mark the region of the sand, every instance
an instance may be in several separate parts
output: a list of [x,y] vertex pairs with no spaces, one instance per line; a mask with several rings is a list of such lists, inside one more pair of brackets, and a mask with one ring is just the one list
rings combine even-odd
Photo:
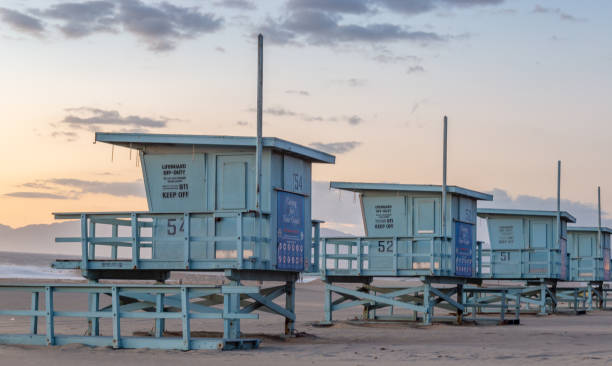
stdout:
[[[460,326],[449,324],[436,324],[427,327],[411,324],[366,323],[350,321],[359,314],[358,308],[345,310],[335,314],[338,323],[331,327],[318,327],[314,324],[323,318],[323,285],[319,280],[297,285],[297,319],[296,328],[303,336],[289,339],[278,338],[283,328],[283,318],[260,312],[260,320],[242,320],[242,331],[248,336],[257,336],[263,339],[259,349],[251,351],[209,351],[117,350],[76,345],[48,347],[0,345],[0,365],[125,365],[142,364],[150,366],[159,365],[231,365],[240,364],[273,366],[326,364],[333,365],[399,364],[432,365],[529,365],[535,363],[545,365],[582,364],[599,365],[612,362],[612,311],[593,311],[581,316],[562,314],[546,316],[521,315],[521,326],[500,326],[489,323],[482,325],[467,324]],[[0,333],[25,333],[28,328],[28,318],[0,317]],[[59,318],[56,325],[56,333],[84,334],[86,328],[86,320]],[[86,297],[76,294],[61,294],[55,300],[57,309],[75,309],[86,307]],[[28,306],[29,297],[0,293],[0,309]],[[135,320],[122,325],[122,335],[151,331],[152,321]],[[222,321],[194,320],[192,332],[218,332],[222,330]],[[169,331],[180,331],[179,323],[168,322]],[[110,325],[101,322],[101,332],[110,335]],[[204,280],[212,281],[210,277],[189,277]],[[3,284],[18,280],[2,280]]]

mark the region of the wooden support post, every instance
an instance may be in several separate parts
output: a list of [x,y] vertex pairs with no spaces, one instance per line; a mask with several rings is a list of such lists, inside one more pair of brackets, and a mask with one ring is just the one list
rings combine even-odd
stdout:
[[183,264],[185,269],[189,271],[190,265],[190,231],[191,233],[190,226],[190,214],[185,212],[183,219],[184,242],[183,245]]
[[[226,293],[224,296],[224,316],[231,314],[235,314],[239,312],[240,302],[240,294],[230,293]],[[240,338],[240,320],[236,319],[224,318],[224,339],[236,339]],[[229,283],[233,286],[238,286],[240,285],[239,281],[232,281]]]
[[[369,320],[371,315],[370,312],[370,307],[376,304],[374,303],[376,302],[368,302],[370,303],[365,303],[363,304],[362,317],[363,320]],[[370,292],[369,289],[366,288],[363,292],[368,293]]]
[[[244,250],[243,246],[244,242],[243,239],[243,227],[242,222],[243,220],[242,213],[238,213],[236,220],[237,228],[237,240],[236,244],[237,260],[238,267],[240,270],[243,266],[243,262]],[[262,245],[263,241],[258,241],[254,244],[258,247]],[[260,215],[257,219],[261,229],[261,219]],[[261,239],[261,232],[258,239],[259,240]]]
[[574,288],[574,311],[577,316],[578,313],[578,289],[576,288]]
[[540,286],[540,296],[539,311],[538,315],[548,315],[546,306],[547,292],[546,293],[547,288],[545,283],[541,283]]
[[[155,323],[155,337],[158,338],[164,337],[163,336],[165,329],[165,319],[160,318],[156,318]],[[164,295],[163,293],[160,293],[156,294],[156,312],[159,313],[163,313],[164,311]]]
[[54,317],[53,294],[53,288],[48,285],[45,289],[45,300],[46,322],[46,341],[47,345],[54,345],[55,341],[54,336]]
[[120,312],[119,292],[117,287],[113,286],[111,290],[111,302],[112,318],[113,338],[112,342],[115,349],[121,348],[120,323]]
[[139,255],[140,251],[139,244],[139,234],[137,217],[136,213],[131,213],[131,223],[132,245],[131,244],[132,252],[132,265],[133,269],[137,269],[139,266]]
[[431,285],[429,281],[425,281],[424,283],[423,298],[423,304],[425,308],[425,312],[423,315],[423,324],[426,325],[431,325],[432,319],[432,306],[430,296],[430,287]]
[[95,243],[92,242],[95,240],[96,233],[95,235],[95,229],[96,225],[94,220],[92,218],[89,223],[89,234],[90,238],[89,243],[89,260],[95,260],[96,252]]
[[[330,286],[331,282],[326,282],[325,285],[325,298],[324,303],[325,319],[325,323],[327,324],[331,324],[333,319],[332,314],[333,309],[332,298],[332,292],[329,286]],[[324,241],[325,243],[325,238]]]
[[88,267],[88,241],[87,218],[87,214],[81,214],[81,248],[82,254],[81,252],[82,257],[81,262],[81,271],[84,276],[86,276]]
[[589,282],[587,286],[587,294],[586,292],[587,300],[586,298],[587,304],[587,309],[588,311],[592,311],[593,309],[593,299],[592,284]]
[[501,301],[500,318],[501,324],[504,324],[505,320],[505,316],[507,309],[507,292],[505,289],[501,294]]
[[[285,308],[292,313],[295,314],[295,281],[287,281],[285,288]],[[295,327],[294,320],[285,317],[285,335],[290,336],[294,335],[295,330],[294,327]]]
[[182,322],[182,332],[183,350],[190,350],[190,340],[191,336],[190,331],[190,311],[189,307],[190,303],[189,294],[189,288],[182,285],[181,290],[181,300]]
[[[456,298],[458,303],[460,304],[464,304],[463,289],[463,284],[457,284],[457,291]],[[464,311],[461,309],[457,309],[457,324],[461,325],[463,322],[463,315]]]
[[320,223],[316,221],[314,228],[314,242],[315,242],[313,255],[314,257],[312,260],[313,264],[313,268],[310,269],[311,272],[318,272],[320,269],[320,246],[321,242],[320,233]]
[[555,300],[551,302],[552,312],[552,313],[556,313],[558,309],[558,305],[557,302],[558,297],[557,282],[554,282],[551,290],[553,292]]
[[[99,308],[99,293],[95,292],[96,293],[88,293],[88,307],[90,312],[98,312]],[[99,336],[99,318],[93,317],[88,319],[88,332],[87,332],[89,336]]]
[[[116,242],[111,248],[111,259],[113,260],[117,260],[118,252],[118,247]],[[113,224],[112,227],[112,236],[116,241],[118,237],[118,226],[117,224]]]
[[[34,311],[38,311],[39,307],[39,293],[38,291],[34,291],[31,295],[31,310]],[[30,334],[35,336],[38,332],[38,316],[32,316],[31,319],[30,330]]]
[[520,320],[521,298],[518,294],[517,295],[515,298],[515,324],[519,325]]

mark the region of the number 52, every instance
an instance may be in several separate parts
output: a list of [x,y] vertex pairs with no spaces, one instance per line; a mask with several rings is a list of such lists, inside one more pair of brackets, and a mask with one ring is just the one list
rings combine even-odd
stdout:
[[393,241],[378,241],[378,252],[393,252]]

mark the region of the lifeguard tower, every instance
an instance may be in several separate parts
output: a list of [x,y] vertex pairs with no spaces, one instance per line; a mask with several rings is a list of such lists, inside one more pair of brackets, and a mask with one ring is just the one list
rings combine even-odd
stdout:
[[[406,316],[394,313],[394,309],[413,310],[411,319],[415,320],[421,315],[423,324],[431,324],[435,306],[457,313],[457,321],[461,323],[464,307],[461,302],[463,286],[469,283],[480,283],[476,240],[477,200],[493,200],[491,195],[455,186],[446,186],[446,117],[444,128],[443,185],[426,185],[338,182],[331,182],[329,187],[358,193],[362,209],[365,237],[341,238],[322,238],[321,276],[326,285],[325,310],[325,323],[332,323],[334,311],[356,306],[363,306],[363,319],[401,319]],[[375,277],[391,279],[418,279],[423,285],[409,287],[405,286],[389,287],[376,287],[371,284]],[[382,315],[376,311],[387,307],[390,315]],[[363,284],[360,288],[355,289],[345,286],[354,283]]]
[[612,233],[612,229],[601,226],[601,210],[600,187],[598,187],[598,226],[592,227],[572,226],[568,227],[568,251],[570,255],[569,277],[569,281],[573,282],[586,283],[586,288],[581,288],[579,292],[584,293],[587,303],[588,310],[593,309],[593,299],[597,300],[596,305],[600,308],[604,306],[605,291],[602,283],[610,280],[610,236]]
[[[524,283],[527,285],[514,288],[513,295],[522,305],[538,307],[539,314],[546,314],[550,311],[555,311],[559,300],[557,292],[557,282],[569,280],[568,224],[577,222],[575,218],[568,212],[560,210],[560,176],[561,162],[558,163],[557,211],[509,209],[478,209],[478,216],[487,220],[491,248],[482,248],[482,278],[486,279],[510,282],[509,287],[514,282]],[[494,302],[496,298],[472,299],[470,301],[479,301],[483,304]]]
[[[31,293],[30,310],[2,310],[0,315],[31,317],[29,334],[0,334],[0,343],[61,345],[71,343],[120,348],[239,349],[256,348],[260,340],[241,337],[240,319],[258,319],[258,309],[279,315],[285,319],[284,335],[294,334],[295,308],[295,283],[301,272],[316,271],[318,265],[311,253],[318,253],[318,238],[312,239],[313,225],[311,218],[311,185],[312,163],[334,164],[335,156],[277,138],[262,136],[262,35],[259,39],[258,126],[257,137],[104,133],[96,133],[95,141],[137,150],[141,164],[149,210],[145,212],[94,212],[54,213],[56,220],[80,220],[80,236],[57,238],[55,242],[80,244],[81,259],[55,261],[54,268],[78,269],[91,283],[74,285],[51,284],[31,285],[1,285],[0,290]],[[164,283],[171,271],[193,271],[220,272],[225,279],[225,285],[203,285],[97,282],[101,280],[153,280]],[[89,298],[88,309],[64,311],[54,307],[54,295],[68,292],[84,293]],[[223,336],[210,338],[192,337],[191,322],[203,319],[223,320]],[[59,317],[87,318],[89,325],[87,335],[62,334],[56,332],[55,321]],[[121,332],[122,320],[149,319],[155,322],[154,333],[149,336],[127,336]],[[179,322],[179,336],[166,335],[166,322]],[[39,317],[45,320],[44,335],[38,329]],[[44,310],[40,310],[39,297],[44,298]],[[110,248],[109,255],[101,254],[103,247]],[[284,296],[284,304],[274,302]],[[264,286],[271,281],[277,282],[272,286]]]

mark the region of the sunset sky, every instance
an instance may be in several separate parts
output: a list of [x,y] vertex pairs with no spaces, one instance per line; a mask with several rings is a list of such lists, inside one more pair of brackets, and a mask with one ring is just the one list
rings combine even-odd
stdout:
[[137,0],[69,2],[5,0],[0,6],[0,108],[2,115],[0,202],[0,224],[16,227],[53,221],[52,211],[146,210],[140,170],[129,150],[116,148],[112,159],[111,145],[93,143],[94,131],[245,135],[255,134],[256,76],[256,34],[261,31],[265,36],[264,97],[264,136],[274,136],[337,154],[336,165],[314,167],[313,179],[319,181],[338,180],[441,184],[442,117],[449,115],[449,183],[487,192],[495,191],[510,201],[520,196],[547,199],[556,195],[556,160],[563,160],[562,196],[570,204],[593,207],[598,184],[602,187],[604,209],[612,210],[612,175],[610,150],[612,105],[612,2],[607,0],[412,0],[291,0],[269,1],[226,0],[155,2]]

